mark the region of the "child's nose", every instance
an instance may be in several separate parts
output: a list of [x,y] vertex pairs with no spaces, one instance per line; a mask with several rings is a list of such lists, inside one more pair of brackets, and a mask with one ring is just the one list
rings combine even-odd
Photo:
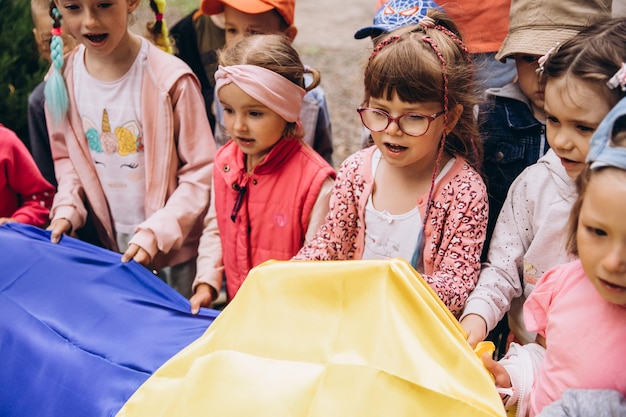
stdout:
[[88,28],[96,27],[98,24],[98,20],[96,14],[92,11],[87,8],[85,8],[84,15],[83,25]]
[[399,121],[391,121],[390,119],[390,122],[385,130],[385,132],[389,135],[396,135],[404,133],[400,129],[399,125]]
[[234,127],[236,131],[242,131],[246,129],[245,117],[244,117],[241,115],[237,115],[235,116]]
[[626,273],[626,245],[618,245],[616,244],[605,254],[602,260],[602,265],[605,270],[612,273]]
[[571,149],[572,143],[569,139],[567,132],[563,129],[559,129],[553,134],[552,143],[552,147],[559,149]]

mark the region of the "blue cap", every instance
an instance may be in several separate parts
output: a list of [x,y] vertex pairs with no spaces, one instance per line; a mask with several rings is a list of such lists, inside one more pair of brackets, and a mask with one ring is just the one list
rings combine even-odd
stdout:
[[438,4],[431,0],[390,0],[381,6],[374,17],[373,21],[373,25],[365,27],[357,31],[354,36],[358,40],[369,36],[373,38],[385,33],[387,33],[404,26],[417,24],[422,18],[426,16],[427,10],[431,8],[442,10]]
[[595,169],[608,166],[615,167],[626,170],[626,147],[614,145],[611,140],[614,134],[616,134],[615,127],[619,121],[621,125],[626,127],[626,97],[620,100],[605,117],[592,136],[590,143],[590,148],[586,160],[587,163],[591,163],[591,169]]

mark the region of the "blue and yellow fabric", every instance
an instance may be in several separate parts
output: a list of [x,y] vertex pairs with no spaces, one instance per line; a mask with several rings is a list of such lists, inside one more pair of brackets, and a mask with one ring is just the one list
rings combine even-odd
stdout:
[[172,358],[138,389],[116,417],[201,416],[209,415],[247,417],[280,416],[309,417],[350,416],[436,416],[493,417],[506,415],[491,377],[474,351],[470,348],[458,323],[427,284],[404,260],[383,261],[287,262],[268,262],[252,270],[235,298],[210,327],[204,335]]
[[0,415],[15,417],[57,417],[256,416],[328,417],[333,416],[460,416],[493,417],[506,415],[489,374],[465,340],[462,328],[419,275],[405,261],[268,262],[252,271],[236,297],[221,313],[203,308],[199,316],[191,316],[189,302],[137,263],[120,264],[120,255],[66,237],[57,245],[49,243],[49,233],[29,226],[7,225],[0,227]]

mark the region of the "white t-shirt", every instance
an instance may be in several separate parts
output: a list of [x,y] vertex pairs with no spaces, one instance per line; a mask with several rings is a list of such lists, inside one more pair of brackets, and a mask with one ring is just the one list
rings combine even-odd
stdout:
[[146,191],[145,184],[146,177],[143,144],[141,101],[141,88],[145,65],[147,60],[148,42],[143,38],[141,49],[133,65],[123,77],[113,82],[100,81],[89,74],[84,63],[85,48],[81,45],[75,56],[74,67],[74,86],[76,103],[82,120],[85,137],[89,144],[91,155],[110,208],[117,234],[132,234],[136,226],[145,220],[144,204]]
[[[405,213],[394,215],[385,210],[381,212],[374,207],[371,193],[365,208],[365,244],[362,259],[375,259],[402,258],[410,262],[416,247],[418,237],[423,227],[421,215],[417,206]],[[380,151],[376,150],[372,157],[372,176],[374,177],[382,156]],[[443,168],[437,177],[435,182],[439,181],[454,164],[455,158],[452,158]],[[418,266],[418,270],[423,270],[422,266]]]

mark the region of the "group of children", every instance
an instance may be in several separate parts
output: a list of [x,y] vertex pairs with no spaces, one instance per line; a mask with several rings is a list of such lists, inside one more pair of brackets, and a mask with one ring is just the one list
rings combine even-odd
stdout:
[[[368,32],[375,43],[364,69],[364,98],[357,112],[373,143],[344,160],[336,174],[331,164],[330,126],[318,71],[305,66],[291,43],[297,31],[293,25],[294,1],[202,0],[198,10],[174,26],[176,48],[189,65],[166,51],[170,46],[164,41],[153,43],[129,31],[129,17],[141,0],[73,0],[48,2],[52,19],[51,68],[46,81],[46,118],[57,188],[43,178],[12,137],[0,141],[15,148],[3,162],[8,179],[0,190],[12,190],[16,197],[0,199],[0,223],[12,220],[47,226],[53,243],[83,227],[92,218],[100,245],[159,272],[190,301],[193,314],[215,302],[224,285],[228,301],[234,297],[250,269],[268,259],[294,260],[407,259],[466,328],[471,346],[485,339],[508,311],[513,343],[500,363],[484,357],[508,406],[518,405],[520,415],[537,415],[569,389],[610,389],[626,395],[625,379],[619,364],[626,336],[619,323],[626,313],[626,234],[620,214],[620,202],[626,202],[626,156],[621,139],[626,132],[626,18],[610,18],[610,2],[575,1],[530,6],[528,0],[511,0],[510,30],[497,59],[515,58],[517,81],[486,93],[488,101],[480,103],[473,80],[477,68],[456,24],[440,7],[429,7],[414,20]],[[150,27],[158,35],[168,34],[162,19],[164,1],[152,0],[157,23]],[[62,37],[68,34],[79,44],[64,55]],[[199,42],[208,32],[224,35],[209,47]],[[548,34],[541,31],[547,19],[564,22]],[[221,129],[226,140],[217,147],[213,134]],[[391,1],[379,9],[392,14]]]

